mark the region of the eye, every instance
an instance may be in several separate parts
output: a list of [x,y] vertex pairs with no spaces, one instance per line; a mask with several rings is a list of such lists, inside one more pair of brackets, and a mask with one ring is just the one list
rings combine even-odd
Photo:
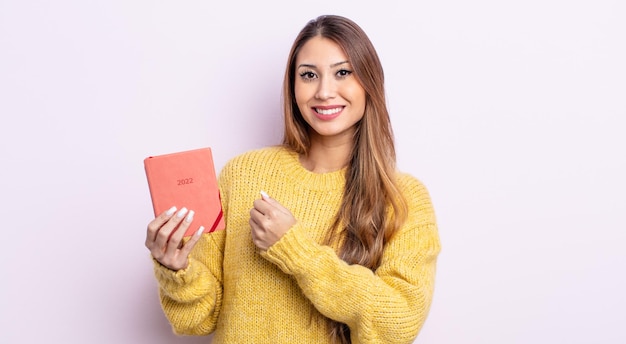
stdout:
[[335,74],[340,78],[344,78],[352,74],[352,71],[345,69],[341,69]]
[[317,77],[315,73],[311,71],[304,71],[299,74],[301,78],[305,81],[309,81],[314,79]]

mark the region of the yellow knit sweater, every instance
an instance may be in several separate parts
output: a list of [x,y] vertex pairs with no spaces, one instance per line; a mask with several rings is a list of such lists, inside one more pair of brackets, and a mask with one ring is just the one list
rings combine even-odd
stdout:
[[[409,205],[409,220],[385,247],[381,265],[375,272],[359,265],[349,265],[338,258],[335,249],[321,244],[339,206],[345,182],[344,170],[322,174],[313,173],[301,167],[296,154],[278,146],[246,153],[229,161],[220,174],[219,181],[227,229],[204,235],[193,250],[186,269],[175,272],[155,263],[155,272],[159,285],[162,307],[177,334],[206,335],[214,332],[213,344],[329,343],[327,317],[348,324],[353,343],[412,343],[426,318],[433,295],[436,260],[440,247],[434,212],[428,192],[418,180],[406,174],[399,174],[398,183]],[[249,222],[249,212],[261,189],[290,210],[298,222],[277,242],[262,254],[252,243]]]

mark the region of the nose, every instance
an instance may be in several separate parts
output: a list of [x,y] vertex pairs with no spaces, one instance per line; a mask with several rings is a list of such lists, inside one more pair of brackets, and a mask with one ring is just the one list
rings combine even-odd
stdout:
[[319,80],[318,87],[317,91],[315,95],[316,98],[322,100],[331,99],[336,96],[336,85],[333,79],[329,77],[321,77]]

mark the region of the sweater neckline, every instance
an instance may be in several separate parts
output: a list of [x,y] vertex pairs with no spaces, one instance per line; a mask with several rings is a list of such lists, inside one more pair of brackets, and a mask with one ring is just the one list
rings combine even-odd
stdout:
[[300,162],[298,153],[289,149],[283,148],[286,153],[285,164],[286,173],[294,179],[299,184],[304,188],[315,190],[336,190],[343,189],[345,182],[345,175],[347,170],[347,166],[339,170],[325,173],[318,173],[307,170]]

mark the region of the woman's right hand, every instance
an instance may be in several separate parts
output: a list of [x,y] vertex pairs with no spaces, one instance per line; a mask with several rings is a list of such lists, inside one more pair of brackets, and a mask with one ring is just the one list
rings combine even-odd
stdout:
[[186,268],[188,264],[188,257],[191,251],[201,236],[204,229],[201,225],[197,232],[183,245],[183,237],[188,228],[193,220],[194,212],[183,208],[176,212],[176,207],[172,207],[167,211],[162,213],[148,224],[147,229],[147,235],[145,244],[155,259],[164,266],[172,270],[177,271]]

